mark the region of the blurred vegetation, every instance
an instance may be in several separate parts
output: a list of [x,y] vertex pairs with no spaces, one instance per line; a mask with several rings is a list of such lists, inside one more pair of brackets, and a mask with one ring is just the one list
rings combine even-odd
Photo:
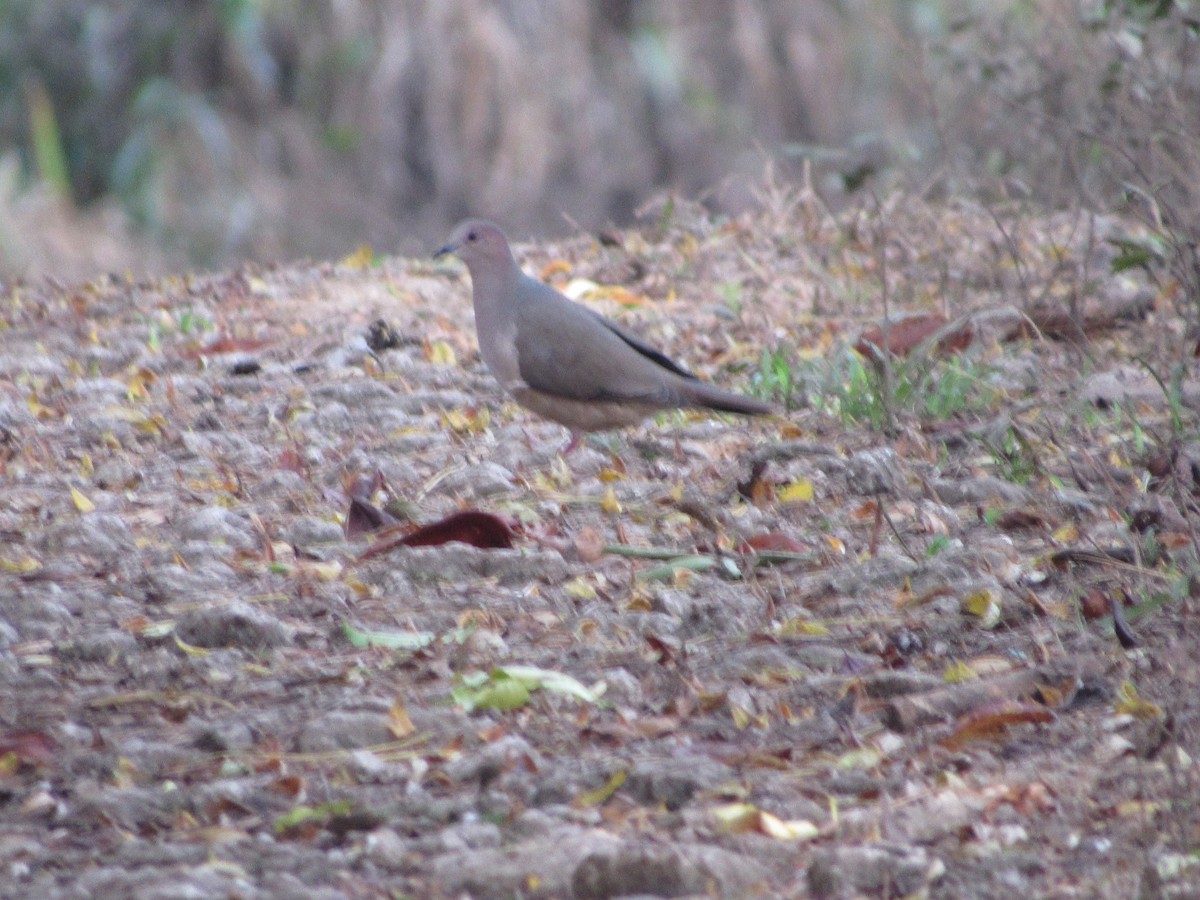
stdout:
[[[337,257],[359,243],[416,252],[432,246],[454,220],[468,213],[494,215],[518,235],[628,222],[642,204],[664,189],[678,191],[730,212],[751,203],[766,161],[787,177],[809,177],[828,203],[900,185],[923,192],[1025,200],[1047,207],[1135,208],[1162,238],[1151,252],[1200,297],[1196,236],[1200,220],[1200,85],[1196,14],[1186,0],[822,0],[810,3],[650,0],[568,5],[547,0],[379,0],[371,4],[304,0],[0,0],[0,196],[10,224],[0,227],[0,271],[61,264],[85,237],[74,226],[92,214],[113,255],[95,254],[95,264],[116,265],[125,246],[134,269],[179,261],[218,267],[244,258]],[[32,234],[40,228],[73,235],[41,249]],[[114,232],[112,209],[119,208],[129,230]]]

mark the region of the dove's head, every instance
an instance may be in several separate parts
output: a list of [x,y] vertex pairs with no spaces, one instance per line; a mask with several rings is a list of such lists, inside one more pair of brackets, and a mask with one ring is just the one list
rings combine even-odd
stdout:
[[502,231],[493,223],[479,219],[470,219],[457,224],[446,244],[435,253],[435,258],[449,253],[455,255],[460,259],[474,272],[480,269],[506,269],[511,266],[515,265],[506,239]]

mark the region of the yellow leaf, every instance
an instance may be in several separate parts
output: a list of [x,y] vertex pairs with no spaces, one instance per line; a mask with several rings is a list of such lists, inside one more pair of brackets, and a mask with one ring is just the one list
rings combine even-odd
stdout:
[[601,482],[606,484],[621,480],[625,478],[624,474],[610,467],[606,467],[598,473],[598,477]]
[[398,695],[389,710],[388,718],[389,722],[388,728],[394,737],[401,740],[413,734],[416,730],[407,712],[405,702]]
[[750,715],[750,711],[738,706],[730,707],[730,713],[733,717],[733,727],[740,731],[744,731],[749,727],[751,721],[755,717]]
[[176,646],[188,655],[194,657],[205,657],[210,655],[211,651],[207,649],[189,644],[180,639],[176,633],[173,637]]
[[443,412],[441,417],[444,424],[457,434],[469,434],[480,433],[486,429],[490,421],[490,414],[488,409],[484,407],[479,409],[456,409]]
[[362,244],[351,253],[341,259],[339,265],[352,269],[363,270],[367,269],[373,264],[375,257],[372,247],[368,244]]
[[347,578],[345,584],[358,595],[362,597],[366,597],[372,595],[373,589],[371,585],[356,578]]
[[644,295],[636,294],[619,285],[603,285],[596,293],[597,297],[613,301],[625,307],[635,307],[644,305],[649,301]]
[[625,770],[617,770],[603,786],[577,797],[577,805],[585,807],[601,806],[626,782],[627,774]]
[[873,768],[881,762],[882,756],[879,750],[873,747],[862,747],[845,752],[836,760],[836,768],[843,770],[868,770]]
[[340,562],[334,561],[326,562],[316,563],[311,566],[311,570],[317,577],[321,581],[328,582],[336,580],[341,573],[343,568]]
[[31,573],[39,570],[42,566],[40,562],[29,556],[26,556],[19,560],[0,557],[0,571],[16,575],[22,575]]
[[1079,532],[1077,526],[1073,523],[1068,523],[1061,526],[1053,532],[1053,538],[1060,543],[1072,543],[1079,539]]
[[825,535],[825,539],[831,550],[838,556],[844,556],[846,552],[846,547],[843,541],[835,536]]
[[568,275],[572,269],[571,263],[564,259],[558,258],[551,261],[544,266],[540,273],[540,280],[547,281],[557,275]]
[[814,495],[814,489],[812,483],[807,480],[800,480],[789,484],[781,488],[776,495],[782,503],[798,503],[811,502]]
[[166,430],[167,424],[164,416],[158,412],[147,418],[142,422],[134,425],[141,433],[155,436],[160,435]]
[[80,473],[82,477],[90,479],[94,473],[94,465],[89,453],[83,453],[80,459]]
[[955,661],[945,668],[943,677],[946,682],[951,684],[963,682],[977,678],[977,674],[970,666],[963,662],[959,661]]
[[33,417],[39,420],[44,420],[53,418],[57,415],[55,411],[43,405],[32,395],[27,397],[27,406],[30,413]]
[[601,510],[610,514],[620,514],[622,510],[621,505],[612,487],[610,485],[606,490],[601,501],[600,506]]
[[778,635],[782,637],[811,636],[822,636],[830,634],[828,627],[816,621],[794,617],[783,621],[778,629]]
[[960,605],[961,612],[978,617],[981,627],[988,629],[995,627],[1000,622],[1001,612],[1001,605],[995,592],[987,588],[983,588],[970,592],[961,598]]
[[78,511],[82,513],[87,513],[95,510],[95,504],[76,488],[71,487],[70,492],[73,502]]
[[784,821],[771,814],[764,811],[759,815],[759,828],[764,835],[780,840],[795,841],[811,840],[819,834],[819,830],[815,824],[807,820],[796,820]]
[[149,421],[149,417],[144,412],[127,407],[116,405],[110,405],[101,411],[104,416],[128,423],[135,426],[143,426]]
[[126,398],[131,402],[139,400],[144,400],[149,397],[149,393],[145,376],[145,370],[141,370],[131,378],[127,384],[126,393]]
[[1119,687],[1114,708],[1116,712],[1129,715],[1142,720],[1152,720],[1161,718],[1163,714],[1162,708],[1141,698],[1135,686],[1130,681],[1125,681]]
[[722,830],[732,833],[745,833],[759,830],[761,813],[759,809],[750,803],[728,803],[713,808],[710,813]]
[[596,590],[583,576],[579,576],[566,583],[563,587],[564,592],[569,596],[576,599],[589,600],[596,598]]
[[427,341],[424,347],[426,360],[436,365],[442,365],[453,366],[457,364],[456,355],[450,344],[443,340]]
[[622,609],[628,612],[651,612],[653,609],[652,599],[640,593],[635,593],[634,595]]
[[1119,818],[1135,817],[1139,819],[1148,820],[1166,805],[1160,801],[1138,800],[1130,800],[1115,804],[1114,811]]
[[749,711],[740,706],[735,704],[730,706],[731,714],[735,727],[739,730],[744,730],[751,725],[755,723],[756,719]]

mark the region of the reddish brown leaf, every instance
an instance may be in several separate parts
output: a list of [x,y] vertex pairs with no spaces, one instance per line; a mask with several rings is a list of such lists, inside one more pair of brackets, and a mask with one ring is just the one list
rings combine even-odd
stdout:
[[1101,618],[1109,614],[1109,598],[1102,590],[1094,589],[1080,599],[1080,611],[1084,618],[1091,620]]
[[53,764],[57,750],[57,745],[50,737],[40,732],[24,731],[22,732],[13,732],[0,735],[0,757],[11,754],[23,765],[38,767],[48,767]]
[[300,454],[296,449],[290,447],[282,450],[277,460],[277,464],[280,469],[290,471],[299,474],[304,474],[306,467]]
[[436,546],[451,542],[463,542],[483,549],[512,548],[514,535],[510,527],[501,519],[489,513],[469,510],[454,514],[437,522],[422,527],[404,537],[400,543],[409,546]]
[[1185,533],[1174,531],[1162,531],[1157,536],[1158,542],[1164,548],[1168,550],[1180,550],[1189,547],[1193,542],[1191,536]]
[[244,338],[237,338],[226,335],[218,337],[202,348],[196,348],[188,351],[183,354],[185,358],[198,358],[202,356],[210,356],[222,354],[254,351],[266,346],[271,342],[262,339]]
[[[914,349],[946,327],[949,321],[939,313],[918,313],[900,318],[890,323],[887,330],[887,351],[896,356],[906,356]],[[942,337],[938,342],[938,350],[944,354],[959,353],[970,345],[975,337],[970,324],[964,324]],[[877,357],[884,342],[884,327],[874,324],[864,329],[854,346],[857,351],[867,357]]]
[[359,555],[359,562],[387,552],[399,546],[438,546],[453,542],[461,542],[483,549],[507,549],[512,547],[515,535],[508,524],[492,514],[474,510],[463,511],[394,539],[382,540]]
[[996,521],[996,525],[1003,530],[1014,530],[1043,529],[1047,528],[1047,523],[1039,514],[1026,510],[1014,509],[1002,513]]
[[810,548],[787,535],[775,532],[757,534],[743,542],[740,548],[742,553],[755,552],[791,552],[800,553],[805,552]]
[[669,641],[652,634],[646,634],[645,639],[647,644],[657,656],[657,662],[661,665],[668,666],[674,663],[677,652],[679,648],[675,646]]
[[947,750],[956,751],[975,741],[1001,737],[1010,725],[1025,723],[1042,723],[1054,720],[1054,713],[1039,704],[1015,701],[1004,701],[985,706],[962,717],[952,733],[940,742]]
[[582,529],[576,537],[574,543],[575,549],[579,556],[580,560],[586,563],[593,563],[600,559],[604,552],[604,538],[596,528],[588,526]]
[[291,798],[298,797],[304,788],[304,780],[300,775],[283,775],[275,779],[265,786],[268,790],[280,795]]

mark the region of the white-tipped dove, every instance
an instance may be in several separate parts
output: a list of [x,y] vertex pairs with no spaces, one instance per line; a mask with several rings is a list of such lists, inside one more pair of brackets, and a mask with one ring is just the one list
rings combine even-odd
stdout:
[[513,257],[503,232],[491,222],[473,219],[460,223],[436,255],[455,254],[466,264],[471,276],[478,343],[483,360],[505,390],[521,405],[572,430],[571,450],[585,432],[633,425],[658,410],[684,407],[703,408],[748,415],[772,413],[771,405],[708,385],[615,323],[523,273]]

